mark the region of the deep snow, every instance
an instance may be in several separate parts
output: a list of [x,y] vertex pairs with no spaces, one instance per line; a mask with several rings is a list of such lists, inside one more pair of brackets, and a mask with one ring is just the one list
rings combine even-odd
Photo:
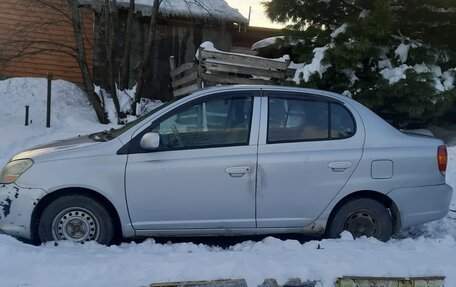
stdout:
[[[346,275],[359,276],[415,276],[438,275],[446,276],[445,286],[450,287],[456,286],[456,215],[451,214],[439,221],[415,227],[401,235],[400,239],[393,239],[386,243],[366,238],[354,240],[346,232],[340,240],[315,240],[301,243],[296,240],[281,240],[271,237],[258,241],[247,241],[225,248],[205,244],[183,243],[157,243],[151,239],[138,243],[125,243],[119,246],[106,247],[91,243],[83,245],[64,242],[56,246],[52,243],[40,246],[32,246],[5,235],[0,235],[0,287],[19,286],[67,287],[78,286],[144,286],[154,282],[240,278],[245,278],[250,286],[257,286],[266,278],[276,278],[281,283],[296,277],[306,280],[320,280],[323,287],[331,287],[337,277]],[[54,81],[54,89],[52,127],[48,129],[44,128],[45,110],[45,79],[15,79],[0,82],[0,165],[4,164],[15,152],[37,144],[59,138],[106,129],[112,127],[97,124],[95,116],[83,94],[76,86],[62,81]],[[448,167],[447,182],[456,187],[456,147],[448,150],[450,162]],[[33,122],[29,127],[24,127],[24,106],[31,105],[31,118]],[[214,239],[211,244],[225,243],[221,240]]]

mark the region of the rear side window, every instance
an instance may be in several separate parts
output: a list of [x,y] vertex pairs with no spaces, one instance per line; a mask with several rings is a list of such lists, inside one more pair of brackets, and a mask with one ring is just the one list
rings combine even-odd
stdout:
[[355,131],[355,124],[353,118],[348,110],[340,104],[324,101],[284,98],[277,98],[269,97],[269,104],[268,135],[267,139],[268,143],[292,142],[303,141],[330,140],[341,139],[351,137]]
[[353,118],[351,114],[346,108],[339,104],[331,103],[331,139],[339,139],[351,137],[355,132],[355,126]]

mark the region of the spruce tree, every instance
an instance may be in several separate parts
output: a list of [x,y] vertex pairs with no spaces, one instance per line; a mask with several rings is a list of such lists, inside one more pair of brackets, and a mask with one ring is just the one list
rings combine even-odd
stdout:
[[[324,47],[325,51],[322,63],[326,69],[321,74],[317,72],[308,77],[302,77],[298,85],[329,90],[349,95],[365,104],[380,114],[388,117],[392,115],[402,118],[408,118],[410,122],[429,122],[436,119],[452,106],[456,93],[452,80],[454,76],[456,64],[456,41],[450,33],[456,28],[456,0],[361,0],[347,1],[327,0],[323,1],[301,0],[270,0],[264,3],[268,16],[275,21],[292,23],[288,28],[288,35],[294,39],[291,43],[297,43],[291,51],[293,61],[298,62],[311,63],[315,56],[314,49]],[[296,37],[302,38],[297,42]]]

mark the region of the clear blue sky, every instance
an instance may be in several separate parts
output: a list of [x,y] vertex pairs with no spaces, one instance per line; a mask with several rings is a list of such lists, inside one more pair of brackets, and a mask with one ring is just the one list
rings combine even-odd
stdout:
[[251,20],[250,25],[255,26],[273,28],[281,28],[284,26],[283,24],[273,23],[266,17],[263,6],[260,4],[265,0],[225,0],[230,6],[239,10],[239,12],[247,18],[248,16],[250,5],[252,8]]

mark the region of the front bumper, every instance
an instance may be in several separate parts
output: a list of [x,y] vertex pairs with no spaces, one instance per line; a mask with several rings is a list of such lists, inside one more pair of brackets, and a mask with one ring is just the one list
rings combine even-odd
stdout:
[[418,187],[398,188],[391,191],[388,195],[391,198],[398,208],[401,220],[401,227],[404,228],[440,219],[444,217],[448,214],[453,192],[452,188],[446,184],[441,185],[425,186]]
[[30,240],[32,239],[31,224],[32,213],[39,200],[45,196],[46,192],[41,189],[36,189],[22,188],[14,184],[5,184],[0,186],[0,232],[17,237]]

